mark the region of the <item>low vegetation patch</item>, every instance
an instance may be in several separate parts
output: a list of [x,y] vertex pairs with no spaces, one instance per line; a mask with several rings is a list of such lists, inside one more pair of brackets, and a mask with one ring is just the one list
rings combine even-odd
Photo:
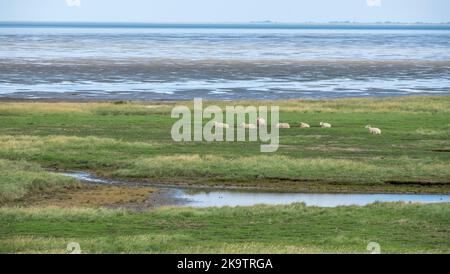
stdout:
[[22,161],[16,161],[0,160],[0,204],[13,201],[24,197],[28,195],[36,194],[37,195],[52,192],[57,192],[66,189],[79,187],[79,184],[73,179],[44,171],[40,166],[30,163]]
[[47,207],[47,206],[63,208],[82,207],[90,207],[95,208],[102,207],[113,208],[117,207],[148,208],[158,206],[155,204],[144,204],[149,198],[149,197],[154,191],[153,189],[146,187],[135,187],[83,184],[78,188],[71,188],[62,190],[45,195],[29,195],[23,198],[14,201],[14,205],[26,207]]
[[163,208],[148,212],[137,213],[122,210],[34,208],[27,209],[7,208],[0,208],[0,253],[64,253],[69,242],[79,242],[83,253],[367,253],[367,244],[374,241],[380,244],[382,253],[450,253],[450,206],[446,204],[433,204],[427,205],[394,203],[392,204],[375,204],[363,207],[316,208],[298,204],[286,206],[265,206],[197,209],[189,208]]

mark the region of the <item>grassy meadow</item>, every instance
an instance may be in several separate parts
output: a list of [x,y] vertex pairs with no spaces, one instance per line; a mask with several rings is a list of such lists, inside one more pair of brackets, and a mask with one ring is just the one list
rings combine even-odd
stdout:
[[[232,102],[236,105],[280,105],[280,121],[291,123],[293,129],[280,129],[280,149],[275,153],[260,153],[260,142],[189,142],[177,143],[171,140],[170,130],[176,120],[170,117],[171,108],[178,104],[192,104],[192,102],[132,103],[61,103],[1,102],[0,107],[0,159],[33,163],[48,169],[79,170],[89,171],[101,176],[175,184],[195,184],[254,188],[289,191],[340,192],[427,192],[450,193],[450,96],[438,97],[415,97],[376,99],[305,100]],[[368,124],[381,128],[384,135],[372,137],[364,127]],[[300,121],[309,122],[313,127],[309,129],[302,129],[297,126]],[[320,121],[330,122],[334,128],[324,129],[318,127]],[[207,102],[223,106],[227,102]]]
[[[293,192],[424,193],[450,194],[450,96],[365,99],[210,102],[205,105],[280,105],[280,121],[291,123],[292,129],[280,129],[280,148],[275,154],[260,153],[260,142],[173,142],[169,131],[176,120],[169,116],[174,105],[191,105],[191,102],[0,102],[0,253],[64,253],[67,242],[79,242],[85,253],[365,253],[368,242],[379,242],[384,253],[450,253],[450,208],[448,204],[375,204],[363,207],[315,208],[302,205],[196,209],[190,208],[161,208],[151,211],[137,212],[124,209],[105,209],[103,205],[139,200],[151,193],[151,189],[135,189],[92,187],[55,173],[55,171],[72,170],[85,171],[108,178],[116,178],[137,182],[156,182],[162,184],[200,186]],[[382,136],[373,136],[363,127],[368,124],[382,129]],[[333,128],[323,129],[318,126],[320,120],[331,123]],[[308,122],[313,128],[302,129],[297,126],[301,122]]]
[[302,203],[286,206],[265,206],[197,209],[187,208],[163,208],[152,211],[139,213],[120,210],[92,209],[25,208],[0,208],[0,253],[65,253],[67,244],[71,242],[79,243],[83,253],[368,253],[367,246],[370,242],[380,243],[382,253],[450,253],[450,206],[441,204],[419,205],[409,204],[375,204],[363,207],[349,207],[327,208],[306,207]]

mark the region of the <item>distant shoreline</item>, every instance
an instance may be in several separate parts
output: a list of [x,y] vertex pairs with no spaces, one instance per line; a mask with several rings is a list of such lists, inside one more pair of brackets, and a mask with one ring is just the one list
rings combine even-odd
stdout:
[[[113,98],[107,97],[95,97],[83,96],[77,97],[69,95],[64,96],[54,97],[33,97],[29,98],[25,97],[0,96],[0,103],[78,103],[120,103],[124,102],[147,103],[167,103],[188,102],[192,101],[195,97],[189,98],[143,98],[128,97],[126,96]],[[375,96],[360,96],[338,97],[320,97],[316,98],[310,97],[275,98],[249,98],[245,97],[241,98],[203,98],[207,101],[213,102],[256,101],[260,102],[287,101],[328,101],[351,100],[359,99],[376,100],[382,100],[400,98],[406,98],[410,97],[414,98],[419,97],[427,97],[431,98],[440,97],[444,98],[449,96],[449,93],[435,94],[431,94],[419,93],[421,94],[397,95]],[[199,99],[204,97],[198,96]]]
[[136,23],[114,22],[0,22],[0,28],[77,28],[165,28],[172,28],[189,29],[193,28],[210,29],[369,29],[394,30],[399,29],[403,30],[407,29],[416,30],[450,30],[450,23],[408,23],[390,22],[368,23],[341,22],[319,23],[288,23],[266,22],[230,23]]
[[[124,98],[90,98],[86,97],[78,98],[69,98],[71,97],[63,98],[41,98],[9,97],[5,96],[5,97],[0,96],[0,103],[71,103],[75,104],[80,103],[115,103],[120,104],[124,103],[151,104],[176,104],[182,102],[192,102],[193,98],[167,99],[163,98],[159,99],[139,99],[122,97]],[[260,99],[256,98],[240,98],[228,99],[204,98],[204,102],[214,102],[218,103],[235,102],[252,102],[267,103],[291,101],[292,102],[298,101],[299,102],[317,102],[355,100],[380,100],[426,98],[438,98],[440,97],[445,98],[450,97],[450,94],[412,94],[408,95],[397,95],[375,96],[363,96],[322,98],[282,98],[272,99],[264,98]]]

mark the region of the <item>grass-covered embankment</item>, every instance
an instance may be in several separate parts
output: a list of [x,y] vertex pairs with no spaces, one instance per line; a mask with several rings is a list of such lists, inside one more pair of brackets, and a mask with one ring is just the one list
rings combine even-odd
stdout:
[[61,175],[53,174],[42,169],[39,165],[22,161],[16,161],[0,160],[0,205],[10,202],[16,201],[28,196],[32,196],[47,195],[81,187],[81,184],[77,183],[75,180]]
[[73,207],[88,207],[95,208],[100,207],[133,206],[143,209],[157,205],[152,205],[142,206],[148,200],[149,196],[154,190],[147,187],[135,187],[104,185],[92,185],[79,182],[72,178],[44,170],[36,164],[22,161],[16,161],[0,160],[0,206],[20,206],[29,207],[36,206]]
[[[103,176],[173,183],[258,188],[286,191],[346,192],[413,192],[450,193],[450,96],[437,97],[416,97],[373,99],[311,100],[221,102],[210,102],[205,104],[231,105],[280,105],[281,121],[291,123],[294,128],[281,130],[281,148],[274,154],[260,153],[260,142],[194,142],[176,143],[171,140],[170,129],[175,120],[170,118],[170,110],[177,104],[191,104],[191,102],[133,103],[60,103],[0,102],[0,159],[31,162],[46,168],[88,170]],[[368,124],[382,128],[383,136],[371,136],[364,127]],[[334,124],[332,129],[322,129],[317,126],[321,120]],[[301,129],[295,126],[301,121],[307,122],[314,126],[309,129]]]
[[0,209],[0,253],[64,253],[69,242],[79,242],[83,253],[331,253],[367,253],[366,247],[370,241],[380,243],[382,253],[450,253],[450,206],[445,204],[416,205],[412,204],[377,204],[361,207],[318,208],[295,204],[287,206],[257,206],[253,207],[196,209],[188,208],[163,208],[153,211],[140,213],[117,210],[91,209],[56,209],[36,208],[26,209],[6,208]]

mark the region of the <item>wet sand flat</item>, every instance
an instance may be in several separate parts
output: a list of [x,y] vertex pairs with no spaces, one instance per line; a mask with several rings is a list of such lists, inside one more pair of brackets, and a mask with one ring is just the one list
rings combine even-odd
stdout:
[[103,100],[189,100],[195,97],[220,100],[373,97],[416,95],[441,95],[450,93],[450,29],[446,26],[429,26],[425,28],[406,26],[372,28],[364,25],[343,26],[292,26],[282,25],[259,27],[249,25],[235,26],[209,26],[155,25],[95,28],[85,25],[41,26],[0,26],[0,100],[65,100],[80,101]]

